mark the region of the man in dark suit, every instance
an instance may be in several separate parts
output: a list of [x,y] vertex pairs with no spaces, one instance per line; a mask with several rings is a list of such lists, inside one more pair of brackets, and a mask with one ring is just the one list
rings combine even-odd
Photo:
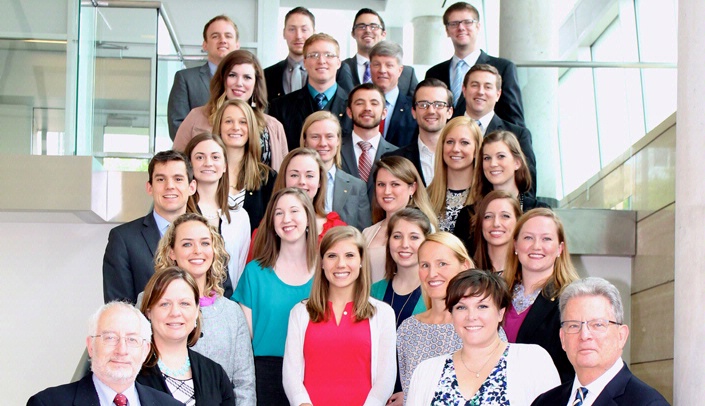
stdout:
[[416,123],[412,115],[412,97],[402,94],[398,86],[399,80],[403,67],[402,63],[403,55],[403,50],[398,44],[388,41],[381,41],[370,50],[370,69],[373,83],[385,92],[387,114],[380,124],[380,132],[386,141],[398,147],[403,147],[411,143],[416,127]]
[[476,64],[489,64],[496,67],[502,77],[502,98],[495,108],[497,114],[504,119],[518,126],[525,127],[521,94],[518,84],[516,68],[513,62],[505,59],[489,56],[477,46],[477,38],[482,29],[479,19],[479,13],[475,7],[465,2],[457,2],[450,6],[443,15],[443,23],[446,28],[446,33],[451,40],[455,51],[452,58],[434,66],[427,71],[426,78],[437,78],[444,82],[453,93],[454,99],[455,116],[463,115],[465,111],[465,102],[462,92],[462,81],[469,68]]
[[[175,219],[185,212],[189,196],[193,195],[196,189],[196,182],[193,178],[193,170],[189,161],[182,153],[170,150],[157,153],[150,162],[148,168],[149,179],[146,185],[147,193],[153,197],[153,211],[143,217],[116,227],[110,231],[103,261],[103,293],[105,302],[120,300],[136,303],[138,294],[143,291],[147,282],[154,273],[154,257],[160,238]],[[232,283],[228,278],[224,283],[225,295],[232,294]]]
[[[372,48],[386,37],[386,30],[384,21],[376,11],[368,8],[363,8],[358,11],[355,17],[351,35],[357,42],[357,54],[343,61],[342,66],[337,76],[338,83],[348,92],[354,87],[362,83],[371,83],[370,60],[370,52]],[[404,65],[398,84],[401,95],[412,96],[418,82],[413,67]]]
[[349,94],[347,113],[353,120],[353,129],[351,133],[344,133],[341,149],[342,163],[342,170],[366,182],[369,202],[374,198],[374,181],[373,176],[375,164],[385,153],[398,149],[383,139],[379,131],[379,124],[386,114],[384,94],[380,88],[370,82],[356,86]]
[[335,81],[336,73],[340,67],[339,50],[338,42],[330,35],[322,33],[312,35],[306,41],[304,47],[304,65],[308,74],[308,84],[301,89],[274,100],[270,107],[269,114],[278,119],[283,125],[286,134],[289,151],[299,147],[301,129],[306,118],[313,112],[323,110],[329,111],[338,118],[343,129],[351,128],[350,118],[345,113],[347,102],[347,92],[343,91]]
[[536,172],[536,159],[533,151],[531,134],[529,130],[506,121],[496,111],[496,105],[504,96],[502,89],[502,77],[494,66],[487,64],[475,64],[468,72],[465,77],[462,89],[466,104],[465,115],[475,120],[480,127],[483,137],[497,130],[504,130],[512,132],[517,138],[525,156],[532,179],[530,192],[531,196],[536,196],[537,177]]
[[661,394],[634,376],[621,358],[622,352],[629,335],[629,328],[624,323],[624,316],[620,293],[614,285],[601,278],[590,277],[571,283],[560,295],[559,304],[561,319],[560,339],[563,347],[576,373],[575,379],[567,382],[539,396],[531,405],[567,405],[565,404],[602,406],[613,405],[627,405],[631,406],[648,405],[660,406],[668,404]]
[[307,83],[307,74],[303,64],[303,47],[305,42],[315,31],[315,17],[307,8],[299,6],[291,10],[286,14],[283,35],[289,51],[287,58],[265,69],[264,74],[267,87],[267,99],[270,103],[275,99],[284,95],[300,89]]
[[239,33],[236,25],[228,16],[220,15],[211,19],[205,26],[203,32],[203,49],[207,54],[207,63],[201,66],[181,70],[176,73],[168,101],[167,117],[170,137],[174,140],[178,129],[185,118],[192,109],[206,104],[210,96],[210,81],[216,69],[222,58],[232,51],[239,49]]
[[86,342],[89,354],[92,360],[91,365],[93,373],[87,375],[79,381],[46,389],[32,396],[27,402],[27,406],[62,406],[85,405],[107,406],[140,404],[144,406],[175,406],[183,405],[171,396],[135,382],[136,377],[149,353],[151,342],[151,327],[145,316],[131,305],[123,302],[112,302],[102,306],[92,317]]
[[418,134],[408,145],[397,150],[388,153],[383,156],[399,156],[409,159],[414,165],[421,176],[425,187],[431,183],[434,174],[435,156],[436,145],[441,133],[447,122],[453,114],[452,95],[444,83],[437,79],[431,78],[421,81],[415,90],[412,106],[412,114],[418,126]]

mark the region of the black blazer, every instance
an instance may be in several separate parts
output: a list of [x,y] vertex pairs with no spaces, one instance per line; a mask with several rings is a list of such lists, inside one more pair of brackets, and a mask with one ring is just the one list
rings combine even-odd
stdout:
[[[482,50],[476,64],[488,64],[494,66],[499,72],[502,78],[502,93],[495,107],[496,114],[510,122],[521,127],[525,127],[523,112],[523,107],[521,93],[518,83],[516,65],[507,59],[490,56]],[[426,74],[426,78],[435,78],[442,81],[450,88],[450,71],[451,61],[450,59],[430,68]],[[464,96],[461,95],[454,109],[454,117],[464,115],[466,106]]]
[[[221,365],[198,353],[189,349],[188,353],[191,363],[191,368],[195,392],[196,405],[235,405],[235,399],[232,384],[226,373]],[[171,394],[158,366],[148,368],[144,367],[140,372],[136,379],[141,384],[167,394]]]
[[[32,396],[27,402],[27,406],[100,406],[100,402],[97,391],[92,379],[92,373],[89,373],[79,381],[46,389]],[[147,406],[183,406],[183,403],[177,401],[171,396],[136,382],[135,387],[142,405]]]
[[384,137],[386,141],[398,147],[403,147],[409,145],[412,141],[417,128],[417,123],[412,114],[412,97],[404,95],[401,90],[394,106],[394,110],[391,119],[387,132]]
[[559,333],[560,327],[560,322],[559,303],[558,299],[552,300],[546,299],[543,294],[539,294],[530,309],[519,329],[517,336],[516,343],[527,344],[537,344],[546,350],[552,358],[558,372],[561,382],[570,382],[574,379],[575,373],[572,365],[569,361],[560,341]]
[[430,182],[424,178],[423,172],[420,160],[420,153],[418,145],[418,135],[415,135],[412,140],[409,144],[396,150],[387,153],[382,156],[382,158],[389,156],[400,156],[405,158],[411,161],[416,169],[420,175],[425,186],[427,186]]
[[506,130],[511,132],[516,135],[523,153],[524,153],[532,179],[531,186],[529,192],[532,196],[536,196],[537,184],[536,159],[532,145],[532,135],[528,129],[513,124],[503,119],[495,113],[495,114],[486,129],[485,136],[496,130]]
[[[633,406],[669,406],[669,404],[660,393],[633,375],[625,364],[619,372],[605,387],[593,404],[595,406],[614,406],[618,405]],[[573,379],[546,392],[535,399],[531,406],[542,406],[565,405],[570,400],[574,399],[575,394],[570,392],[573,385]]]
[[[360,80],[357,69],[357,63],[356,56],[343,60],[341,64],[341,67],[337,73],[336,80],[341,87],[348,93],[356,86],[360,84]],[[398,82],[398,86],[400,90],[400,95],[406,95],[412,98],[418,83],[414,68],[411,66],[404,66]]]
[[[271,197],[275,181],[278,173],[270,168],[268,180],[258,190],[252,191],[246,190],[243,205],[243,207],[247,212],[250,219],[251,233],[258,227],[265,213],[268,204]],[[232,291],[229,296],[224,294],[224,297],[232,297]]]
[[[154,273],[154,259],[160,238],[160,233],[152,212],[145,216],[118,226],[110,231],[103,261],[103,294],[105,303],[116,300],[123,300],[135,304],[139,293],[143,291],[148,281]],[[232,282],[228,276],[224,282],[225,295],[233,292]]]
[[287,66],[287,60],[285,59],[277,63],[264,69],[264,75],[267,88],[267,99],[270,103],[277,98],[282,96],[285,94],[283,86],[283,76]]
[[[352,133],[344,131],[343,133],[341,149],[342,165],[342,170],[359,179],[360,177],[352,139]],[[388,142],[383,138],[380,138],[380,140],[367,183],[367,190],[368,198],[371,207],[374,196],[374,182],[373,175],[376,168],[376,162],[384,155],[389,152],[396,150],[398,148]]]
[[[269,114],[279,120],[282,124],[286,133],[288,148],[292,150],[300,146],[300,135],[303,124],[308,115],[318,110],[316,103],[311,96],[307,86],[302,87],[304,88],[278,98],[271,103],[270,107]],[[337,117],[343,130],[352,129],[352,120],[346,115],[347,101],[347,93],[339,85],[333,98],[329,100],[324,110],[329,111]]]

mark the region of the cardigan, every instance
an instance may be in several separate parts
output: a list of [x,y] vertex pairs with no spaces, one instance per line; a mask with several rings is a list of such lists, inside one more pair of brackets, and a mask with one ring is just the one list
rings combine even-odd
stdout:
[[[387,401],[393,392],[396,378],[396,333],[394,312],[390,306],[373,298],[369,298],[370,303],[376,308],[375,314],[369,319],[371,338],[371,369],[372,387],[364,405],[385,405]],[[310,318],[304,302],[297,303],[290,313],[283,365],[283,386],[291,405],[297,406],[304,403],[312,403],[303,384],[305,361],[303,353],[304,340],[306,331]]]
[[[539,346],[530,344],[509,344],[509,350],[506,358],[507,368],[507,397],[510,405],[529,405],[536,397],[560,384],[558,374],[548,353]],[[409,392],[405,406],[426,406],[430,404],[434,397],[445,361],[453,354],[445,354],[424,361],[416,368],[412,376]]]
[[[231,383],[222,367],[220,365],[206,357],[188,348],[188,354],[191,364],[191,369],[195,392],[196,405],[235,405],[235,399]],[[168,394],[172,394],[167,386],[166,382],[158,366],[156,365],[150,367],[143,367],[136,379],[136,381],[144,385]]]

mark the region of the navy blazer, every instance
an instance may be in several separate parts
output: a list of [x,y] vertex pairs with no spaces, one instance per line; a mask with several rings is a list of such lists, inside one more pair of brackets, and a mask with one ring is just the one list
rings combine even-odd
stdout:
[[403,147],[409,145],[412,141],[417,128],[417,123],[412,114],[412,97],[404,95],[401,90],[394,106],[394,111],[389,119],[391,120],[384,138],[388,142],[398,147]]
[[418,131],[409,144],[396,150],[384,154],[383,158],[390,156],[400,156],[405,158],[411,161],[416,169],[420,175],[425,187],[430,183],[430,180],[425,179],[424,176],[423,171],[420,160],[420,153],[418,145]]
[[[634,376],[625,364],[615,377],[606,385],[593,404],[595,406],[615,406],[619,405],[632,406],[670,406],[663,396],[656,390]],[[575,394],[571,393],[574,380],[570,380],[557,387],[550,390],[537,397],[532,404],[532,406],[542,406],[567,405],[568,401],[574,399]]]
[[[154,259],[160,238],[160,233],[152,212],[145,216],[118,226],[110,231],[103,261],[103,294],[105,303],[116,300],[121,300],[136,303],[138,294],[143,291],[148,281],[154,273]],[[233,290],[231,279],[227,277],[223,285],[227,295],[228,290],[231,295]]]
[[[32,396],[27,402],[27,406],[100,406],[100,402],[97,391],[92,379],[92,373],[89,373],[79,381],[46,389]],[[183,403],[177,401],[172,396],[135,382],[135,387],[139,397],[142,406],[183,406]]]
[[172,88],[168,98],[167,115],[170,138],[174,140],[177,131],[180,125],[191,110],[198,107],[204,106],[208,101],[210,97],[210,85],[211,77],[209,65],[207,63],[201,66],[185,69],[176,72]]
[[[300,146],[300,136],[304,121],[309,115],[318,110],[316,103],[308,90],[308,86],[304,86],[303,88],[278,98],[270,104],[269,114],[279,120],[282,124],[286,133],[288,148],[292,150]],[[352,122],[346,113],[347,103],[347,93],[339,85],[334,96],[323,109],[329,111],[339,119],[342,130],[352,129]]]
[[[490,56],[482,50],[476,64],[488,64],[494,66],[499,72],[502,78],[502,93],[495,107],[495,111],[499,116],[512,123],[525,128],[522,99],[521,95],[521,91],[518,84],[517,71],[515,64],[507,59]],[[442,81],[451,89],[450,74],[451,58],[430,68],[426,74],[426,78],[435,78]],[[466,107],[464,95],[461,95],[454,108],[454,117],[464,115]]]
[[361,231],[371,225],[371,216],[370,203],[368,199],[366,184],[360,179],[352,176],[338,167],[335,174],[333,195],[332,210],[337,213],[346,224],[356,227]]
[[[232,384],[222,366],[214,361],[188,348],[188,354],[190,361],[194,387],[196,404],[199,405],[235,405],[235,398]],[[171,394],[166,382],[158,366],[148,367],[143,367],[136,379],[141,384],[167,394]]]
[[531,187],[529,191],[529,195],[536,196],[537,185],[536,159],[532,145],[532,136],[529,130],[526,128],[515,125],[503,119],[495,113],[495,114],[486,129],[485,136],[496,130],[506,130],[512,132],[517,138],[523,153],[524,153],[531,176]]
[[[349,174],[359,179],[360,177],[352,139],[352,133],[348,131],[344,131],[343,133],[341,149],[342,165],[342,169]],[[373,175],[376,168],[376,162],[384,155],[399,148],[387,142],[384,138],[380,138],[376,154],[373,160],[373,163],[367,183],[367,192],[370,205],[372,204],[372,200],[374,197],[374,182]]]
[[[343,60],[341,64],[341,67],[337,73],[336,80],[341,87],[348,93],[356,86],[360,84],[360,80],[357,68],[357,63],[356,56]],[[400,95],[406,95],[412,98],[418,83],[414,68],[411,66],[404,66],[398,82],[398,86],[400,90]]]
[[264,69],[264,74],[267,90],[267,99],[270,103],[277,98],[285,95],[283,84],[283,76],[287,66],[287,60],[285,59],[277,63]]

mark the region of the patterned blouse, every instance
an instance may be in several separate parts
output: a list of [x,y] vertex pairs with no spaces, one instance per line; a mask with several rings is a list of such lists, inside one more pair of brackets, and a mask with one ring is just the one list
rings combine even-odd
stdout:
[[507,398],[507,363],[506,359],[509,349],[509,344],[498,362],[488,377],[469,401],[465,399],[458,389],[458,383],[452,354],[449,355],[444,365],[442,373],[433,399],[431,405],[436,406],[460,405],[467,406],[492,405],[510,405],[509,400]]
[[446,210],[444,214],[439,217],[439,229],[442,231],[453,232],[459,211],[464,207],[470,189],[460,190],[452,190],[448,189],[446,193]]

